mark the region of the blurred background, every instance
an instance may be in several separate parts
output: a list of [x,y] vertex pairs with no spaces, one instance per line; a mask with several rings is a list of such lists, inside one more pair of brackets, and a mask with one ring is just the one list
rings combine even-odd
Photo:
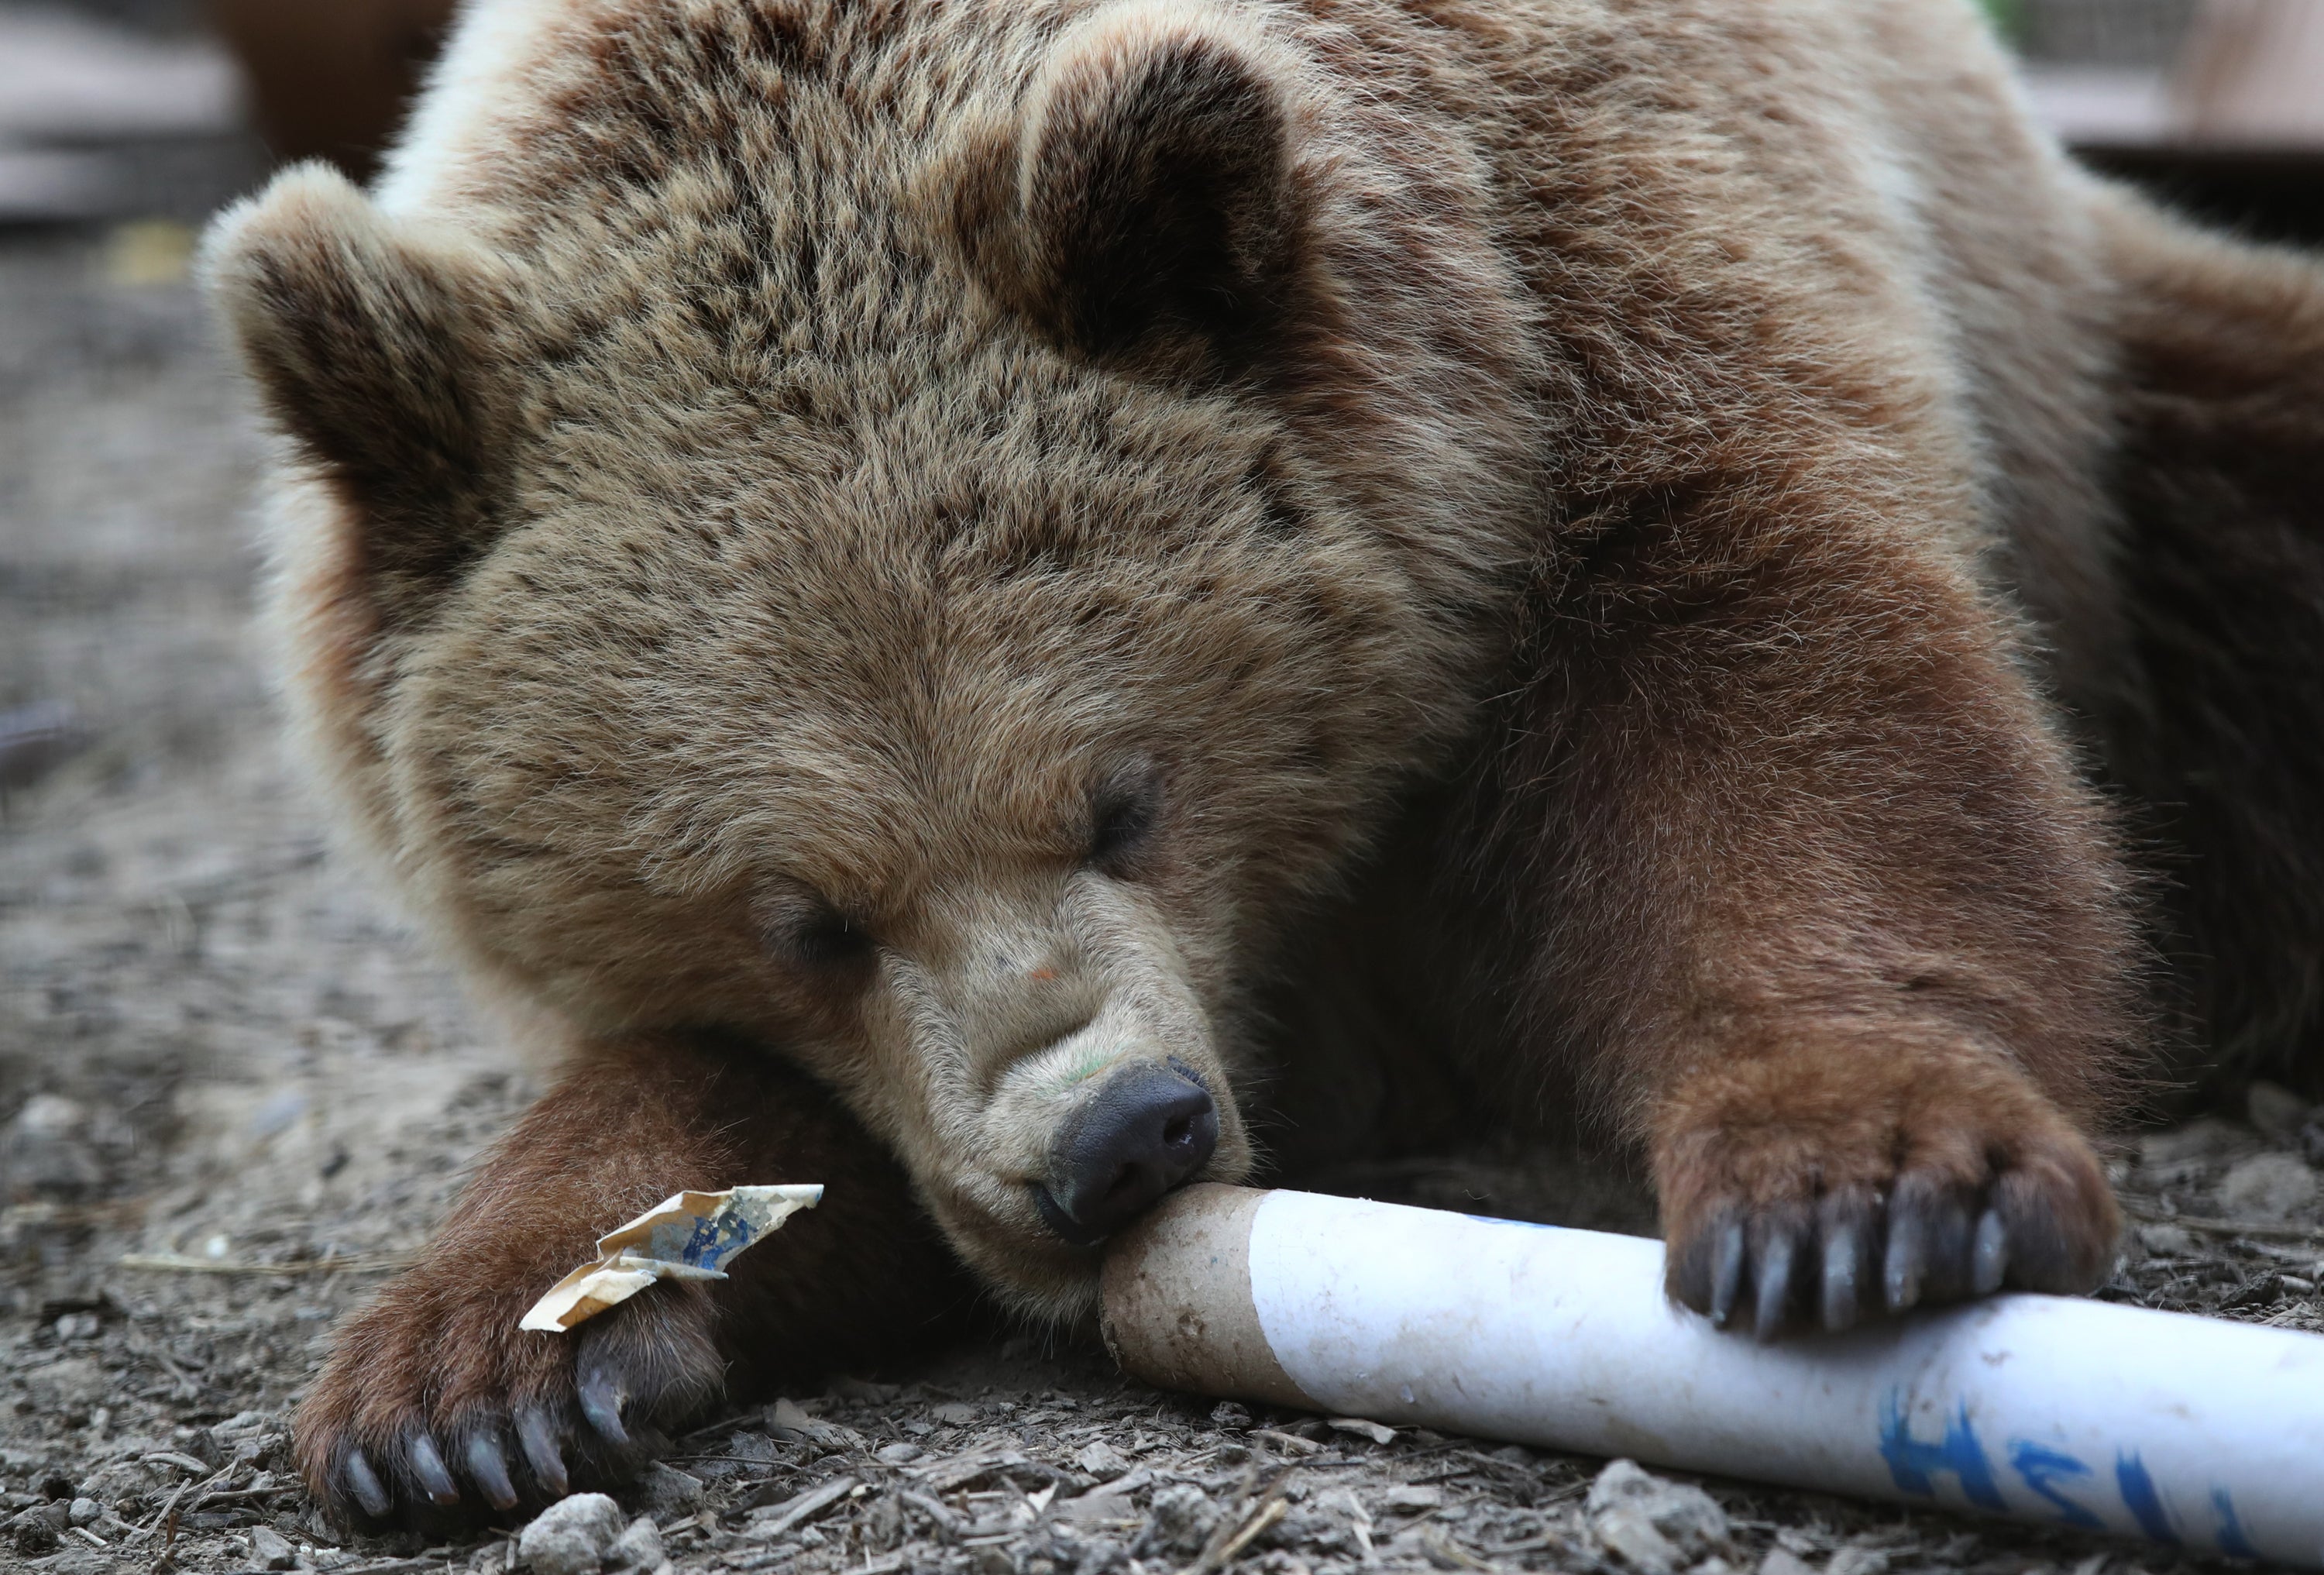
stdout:
[[[275,159],[323,155],[365,174],[443,31],[453,0],[0,0],[0,225],[135,218],[196,220]],[[2023,56],[2036,106],[2091,161],[2160,188],[2177,200],[2260,234],[2324,240],[2324,5],[2316,0],[1983,0],[1997,26]]]

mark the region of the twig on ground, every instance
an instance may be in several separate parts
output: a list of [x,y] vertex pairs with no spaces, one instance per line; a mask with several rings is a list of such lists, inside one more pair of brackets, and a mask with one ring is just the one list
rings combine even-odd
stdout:
[[2324,1242],[2324,1227],[2271,1224],[2255,1221],[2212,1219],[2196,1215],[2169,1214],[2126,1203],[2124,1213],[2140,1223],[2173,1225],[2208,1235],[2247,1237],[2256,1240],[2306,1242]]
[[1240,1517],[1224,1519],[1194,1561],[1181,1575],[1213,1575],[1223,1569],[1252,1542],[1287,1514],[1286,1496],[1288,1486],[1298,1468],[1285,1466],[1266,1481],[1261,1491]]
[[299,1485],[291,1482],[281,1482],[262,1487],[217,1490],[203,1493],[188,1506],[188,1513],[195,1513],[215,1505],[249,1502],[301,1491]]

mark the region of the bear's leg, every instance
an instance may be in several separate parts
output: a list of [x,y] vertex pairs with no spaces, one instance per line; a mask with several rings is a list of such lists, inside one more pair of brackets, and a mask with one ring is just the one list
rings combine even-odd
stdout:
[[2112,257],[2119,280],[2123,387],[2116,493],[2127,529],[2122,560],[2145,700],[2111,751],[2116,772],[2153,806],[2163,852],[2167,935],[2202,1073],[2284,1077],[2324,1096],[2324,268],[2309,259],[2237,247],[2126,204],[2111,215]]
[[1496,916],[1480,995],[1506,1013],[1517,1077],[1538,1080],[1558,1060],[1650,1156],[1668,1248],[1668,1289],[1683,1303],[1766,1335],[2018,1285],[2061,1292],[2090,1289],[2108,1269],[2119,1217],[2087,1131],[2108,1112],[2124,1057],[2138,1045],[2135,930],[2106,826],[2010,649],[2006,627],[1941,540],[1886,522],[1880,499],[1720,477],[1636,501],[1536,592],[1523,681],[1507,693],[1473,799],[1453,820],[1462,905]]
[[[906,1353],[938,1332],[965,1303],[964,1281],[894,1161],[816,1086],[747,1045],[655,1037],[589,1046],[487,1157],[421,1258],[347,1323],[295,1421],[297,1458],[315,1498],[343,1522],[477,1518],[622,1477],[661,1446],[660,1432],[718,1399],[729,1385],[815,1374]],[[517,1322],[540,1293],[594,1254],[595,1238],[680,1190],[807,1182],[825,1184],[825,1201],[738,1259],[727,1282],[659,1285],[565,1334],[520,1331]]]

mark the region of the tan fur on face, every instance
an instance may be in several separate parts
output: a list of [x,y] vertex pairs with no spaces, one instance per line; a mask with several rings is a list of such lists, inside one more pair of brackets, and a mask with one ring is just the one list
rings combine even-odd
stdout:
[[[521,281],[518,304],[474,334],[457,281],[392,318],[494,370],[430,453],[491,438],[473,514],[445,525],[437,559],[475,564],[451,585],[383,578],[330,528],[290,538],[285,580],[336,622],[305,624],[316,714],[365,717],[328,750],[404,885],[501,991],[545,1000],[593,1033],[709,1021],[755,1032],[818,1069],[904,1154],[960,1245],[1021,1294],[1071,1269],[1038,1240],[1026,1186],[1049,1109],[999,1098],[1008,1062],[1046,1048],[977,962],[1010,926],[1029,951],[1078,958],[1051,1028],[1115,1023],[1122,1054],[1175,1054],[1224,1091],[1249,1062],[1240,997],[1284,920],[1348,858],[1396,787],[1469,714],[1473,676],[1493,651],[1495,578],[1518,557],[1513,389],[1473,370],[1501,278],[1472,237],[1450,261],[1479,290],[1462,303],[1412,298],[1384,256],[1459,239],[1461,213],[1393,207],[1413,148],[1366,143],[1361,113],[1332,123],[1326,78],[1286,88],[1283,176],[1248,222],[1289,227],[1302,336],[1332,359],[1347,313],[1406,346],[1314,366],[1296,388],[1183,387],[1079,357],[1005,304],[1030,284],[992,274],[930,185],[1037,180],[1061,80],[1098,81],[1176,47],[1241,51],[1262,78],[1297,83],[1302,46],[1257,14],[1067,26],[1065,13],[969,13],[954,23],[1016,72],[962,71],[940,51],[900,67],[868,15],[757,24],[719,7],[676,7],[644,27],[581,6],[526,143],[528,178],[561,186],[553,212],[504,191],[468,219]],[[212,267],[223,288],[299,264],[298,235],[391,227],[349,190],[309,173],[223,228]],[[1127,759],[1160,762],[1157,850],[1131,881],[1078,872],[1094,786]],[[863,981],[816,978],[769,934],[787,907],[842,914],[880,949]],[[638,121],[645,81],[682,91],[661,114],[721,132],[703,142],[649,134]],[[1392,205],[1356,244],[1307,232],[1358,195]],[[1075,203],[1072,176],[1032,209],[998,216],[1026,245]],[[1250,1154],[1230,1100],[1214,1174],[1240,1175]],[[301,318],[256,300],[235,309],[254,336]],[[320,374],[270,373],[279,396],[305,410]],[[607,169],[595,152],[624,138],[650,165]],[[1483,358],[1513,373],[1521,347],[1506,333]],[[876,303],[843,282],[891,277]]]

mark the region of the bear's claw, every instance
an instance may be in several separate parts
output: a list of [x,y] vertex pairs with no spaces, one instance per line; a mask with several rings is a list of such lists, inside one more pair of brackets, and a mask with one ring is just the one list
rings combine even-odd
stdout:
[[[1725,1215],[1711,1239],[1707,1265],[1684,1268],[1674,1285],[1679,1301],[1703,1312],[1722,1330],[1745,1322],[1762,1341],[1811,1324],[1836,1333],[1854,1328],[1866,1315],[1899,1314],[1919,1304],[1991,1294],[2004,1286],[2011,1264],[2009,1227],[1997,1208],[1984,1207],[1969,1229],[1965,1210],[1950,1202],[1927,1210],[1908,1201],[1882,1211],[1859,1201],[1823,1208],[1813,1221],[1776,1216],[1753,1230],[1738,1211]],[[2037,1273],[2030,1265],[2021,1277],[2049,1284],[2075,1278],[2067,1273]],[[1878,1297],[1868,1306],[1868,1290]]]
[[569,1476],[558,1446],[556,1427],[547,1409],[536,1403],[517,1406],[514,1418],[520,1447],[533,1477],[556,1497],[562,1497],[570,1492]]
[[1665,1132],[1657,1165],[1669,1234],[1667,1287],[1672,1297],[1724,1329],[1748,1330],[1762,1341],[1812,1327],[1839,1333],[1871,1318],[1989,1294],[2006,1286],[2062,1294],[2087,1292],[2103,1279],[2120,1220],[2094,1152],[2061,1113],[2015,1074],[1982,1069],[1954,1081],[1924,1066],[1886,1099],[1877,1086],[1848,1100],[1821,1097],[1796,1066],[1791,1086],[1770,1091],[1770,1079],[1724,1074],[1725,1088],[1684,1102],[1692,1107]]
[[356,1446],[348,1451],[334,1478],[333,1487],[339,1488],[345,1496],[353,1498],[364,1514],[375,1518],[386,1517],[392,1507],[392,1502],[361,1448]]
[[493,1508],[503,1511],[515,1506],[519,1500],[510,1472],[503,1441],[496,1430],[482,1430],[472,1433],[463,1452],[468,1473]]
[[539,1507],[574,1490],[616,1484],[667,1447],[663,1430],[716,1398],[724,1369],[710,1338],[711,1303],[696,1287],[656,1287],[567,1335],[541,1335],[515,1329],[521,1294],[490,1311],[473,1305],[452,1309],[392,1287],[350,1331],[299,1417],[300,1451],[318,1503],[342,1523],[364,1525],[473,1522]]

